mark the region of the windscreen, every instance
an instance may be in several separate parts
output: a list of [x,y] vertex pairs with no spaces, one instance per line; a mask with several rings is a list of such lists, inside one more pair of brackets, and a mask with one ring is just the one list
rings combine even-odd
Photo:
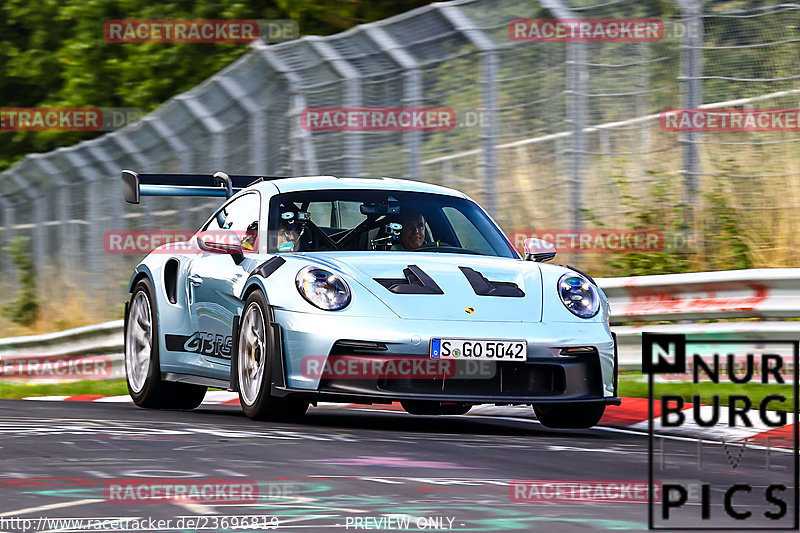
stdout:
[[308,191],[280,194],[271,199],[268,234],[270,252],[345,251],[404,251],[469,254],[517,258],[517,254],[505,236],[474,202],[462,198],[428,193],[364,190],[343,190],[339,191]]

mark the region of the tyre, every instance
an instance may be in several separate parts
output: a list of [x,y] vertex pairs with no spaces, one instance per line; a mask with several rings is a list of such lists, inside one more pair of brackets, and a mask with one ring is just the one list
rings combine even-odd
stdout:
[[539,421],[547,427],[551,428],[574,429],[582,429],[589,428],[596,425],[602,417],[604,412],[605,404],[578,404],[533,405],[533,409]]
[[246,416],[258,420],[274,420],[287,421],[301,418],[307,410],[309,402],[292,398],[280,398],[271,395],[271,362],[274,357],[281,357],[275,351],[274,341],[269,329],[271,321],[271,311],[263,294],[257,290],[250,294],[245,304],[238,335],[237,369],[240,403]]
[[193,409],[200,405],[205,395],[207,388],[203,386],[162,381],[159,358],[158,327],[153,287],[149,279],[145,277],[135,286],[128,310],[125,335],[125,366],[128,391],[135,404],[140,407],[162,409]]
[[417,400],[407,400],[401,401],[401,405],[407,413],[415,415],[462,415],[467,413],[471,408],[471,404],[461,403],[446,403],[433,401]]

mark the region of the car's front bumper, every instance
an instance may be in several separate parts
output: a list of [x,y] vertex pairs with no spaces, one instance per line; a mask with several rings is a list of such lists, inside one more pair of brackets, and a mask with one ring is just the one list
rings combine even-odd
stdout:
[[[304,394],[313,400],[381,403],[407,399],[478,403],[558,403],[562,402],[617,403],[615,343],[606,325],[599,321],[534,323],[461,320],[424,320],[360,317],[356,319],[339,315],[311,315],[275,309],[274,314],[283,357],[280,373],[284,376],[272,389],[278,394]],[[322,379],[303,372],[303,359],[310,356],[322,358],[340,355],[342,349],[335,343],[342,340],[368,341],[382,344],[387,349],[379,351],[359,350],[354,353],[359,357],[417,357],[429,359],[430,340],[435,337],[444,338],[506,339],[527,339],[528,359],[525,363],[497,362],[492,377],[457,379],[420,379],[416,377],[384,379],[379,377]],[[595,351],[563,356],[562,349],[575,347],[593,347]]]

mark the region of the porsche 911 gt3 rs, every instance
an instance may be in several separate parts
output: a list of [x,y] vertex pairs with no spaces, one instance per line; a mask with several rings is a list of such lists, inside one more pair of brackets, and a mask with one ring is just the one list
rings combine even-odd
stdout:
[[212,196],[226,199],[189,241],[156,247],[133,271],[125,317],[125,363],[129,394],[140,407],[188,409],[200,405],[208,386],[237,391],[244,413],[255,419],[291,419],[301,416],[315,402],[380,403],[399,401],[410,414],[464,414],[475,404],[531,404],[540,422],[551,427],[590,427],[598,422],[607,404],[619,404],[615,340],[608,326],[608,300],[591,278],[570,267],[543,263],[556,255],[552,246],[534,239],[526,240],[524,258],[487,213],[466,195],[443,187],[400,179],[340,178],[331,176],[271,178],[253,176],[150,174],[122,173],[125,200],[137,204],[142,196]]

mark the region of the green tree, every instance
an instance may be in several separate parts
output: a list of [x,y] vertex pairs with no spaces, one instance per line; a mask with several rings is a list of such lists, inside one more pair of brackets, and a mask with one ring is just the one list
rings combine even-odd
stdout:
[[[301,34],[332,34],[359,23],[381,19],[427,3],[420,0],[351,0],[347,1],[269,0],[171,0],[150,4],[132,0],[3,0],[0,8],[0,107],[137,107],[147,114],[176,94],[189,90],[248,51],[248,44],[215,44],[109,43],[104,39],[103,26],[106,21],[116,19],[278,19],[291,18],[298,21]],[[0,132],[0,171],[28,153],[49,151],[61,146],[68,146],[99,134],[88,132]]]

